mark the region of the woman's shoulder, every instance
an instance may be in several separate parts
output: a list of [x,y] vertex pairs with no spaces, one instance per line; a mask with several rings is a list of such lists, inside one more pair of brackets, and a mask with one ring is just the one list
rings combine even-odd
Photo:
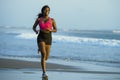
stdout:
[[53,21],[55,21],[54,18],[49,18]]
[[50,17],[48,17],[52,20],[54,20],[54,18]]

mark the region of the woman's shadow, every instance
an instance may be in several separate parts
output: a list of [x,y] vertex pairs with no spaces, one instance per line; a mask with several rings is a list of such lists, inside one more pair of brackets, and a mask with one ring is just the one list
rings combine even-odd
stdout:
[[42,80],[48,80],[48,76],[44,77],[42,77]]

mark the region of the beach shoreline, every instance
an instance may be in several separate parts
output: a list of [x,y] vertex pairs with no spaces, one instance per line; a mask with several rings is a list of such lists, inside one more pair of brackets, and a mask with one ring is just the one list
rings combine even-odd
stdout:
[[[49,61],[45,64],[47,64],[47,70],[49,71],[53,71],[66,72],[70,72],[81,73],[85,73],[100,74],[120,74],[120,68],[115,68],[102,66],[96,65],[85,63],[81,63],[77,64],[79,63],[67,62],[63,61],[61,62],[58,60],[59,63],[57,63],[53,61],[53,63],[49,62]],[[39,62],[37,61],[30,61],[22,60],[12,59],[0,58],[0,69],[37,69],[42,70],[41,68],[41,64],[39,60]],[[59,64],[61,63],[62,63],[63,64]]]
[[[79,68],[74,66],[60,64],[47,62],[47,73],[49,74],[48,79],[44,79],[47,80],[54,80],[52,79],[61,80],[73,80],[73,78],[76,79],[93,80],[93,77],[96,80],[101,80],[105,79],[110,80],[108,79],[115,80],[119,80],[120,78],[120,71],[116,69],[116,70],[113,68],[107,68],[95,65],[90,66],[92,65],[86,63],[86,65],[81,63],[80,67]],[[35,79],[36,80],[42,79],[43,80],[42,76],[41,78],[42,72],[42,71],[41,67],[40,62],[30,61],[19,60],[13,59],[8,59],[0,58],[0,75],[2,80],[18,80],[20,79],[25,80],[29,80],[27,79],[31,80]],[[110,69],[113,69],[110,71],[108,71]],[[107,71],[106,69],[107,69],[108,69]],[[32,77],[33,76],[35,77]]]
[[[16,69],[29,68],[36,68],[41,69],[41,63],[40,62],[28,61],[22,60],[10,59],[6,59],[0,58],[0,68],[5,68]],[[47,66],[47,68],[52,69],[75,69],[75,68],[71,66],[63,65],[52,63],[47,63],[48,68]]]

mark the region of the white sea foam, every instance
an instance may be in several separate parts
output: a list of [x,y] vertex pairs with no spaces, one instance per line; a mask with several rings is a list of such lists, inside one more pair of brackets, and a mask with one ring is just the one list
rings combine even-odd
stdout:
[[69,36],[55,35],[52,37],[56,40],[66,42],[64,41],[69,42],[80,43],[87,44],[100,45],[114,46],[120,46],[120,40],[116,40],[112,39],[111,40],[109,39],[105,39],[91,38],[79,37]]
[[[110,46],[117,46],[118,47],[119,46],[120,48],[120,40],[110,39],[104,39],[94,38],[80,37],[71,36],[57,35],[53,35],[53,40],[55,41],[64,42],[77,43],[84,44],[93,45],[97,45]],[[30,39],[36,39],[37,35],[33,33],[22,33],[16,36],[17,38]]]
[[36,38],[37,35],[33,33],[22,33],[16,36],[18,38],[28,39],[32,39]]
[[120,30],[114,30],[111,32],[115,33],[120,34]]

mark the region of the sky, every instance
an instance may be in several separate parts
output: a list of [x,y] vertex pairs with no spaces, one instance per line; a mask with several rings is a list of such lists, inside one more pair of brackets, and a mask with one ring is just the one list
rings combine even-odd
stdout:
[[120,0],[0,0],[0,26],[7,26],[26,27],[32,27],[37,17],[37,14],[42,11],[41,10],[42,6],[47,5],[49,5],[51,10],[49,16],[55,19],[58,28],[61,29],[70,29],[89,30],[120,30]]

